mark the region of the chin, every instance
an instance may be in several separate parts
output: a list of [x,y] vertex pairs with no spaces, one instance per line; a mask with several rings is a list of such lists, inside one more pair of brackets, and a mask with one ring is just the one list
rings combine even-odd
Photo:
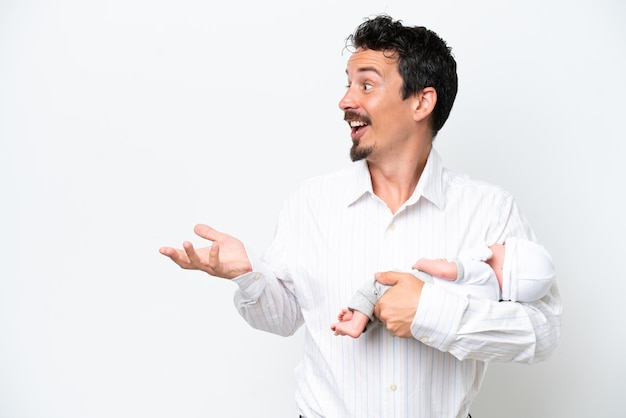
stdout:
[[373,151],[373,147],[361,148],[360,149],[356,143],[352,146],[352,147],[350,151],[350,157],[353,162],[354,162],[368,158],[372,153]]

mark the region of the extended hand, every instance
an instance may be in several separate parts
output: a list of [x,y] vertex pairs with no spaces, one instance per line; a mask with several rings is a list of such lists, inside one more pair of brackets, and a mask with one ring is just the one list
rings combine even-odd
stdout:
[[183,242],[183,250],[170,247],[164,247],[160,248],[159,252],[168,257],[183,269],[198,270],[203,271],[213,276],[229,279],[235,278],[252,270],[251,264],[244,247],[243,243],[235,237],[220,232],[206,225],[199,224],[194,227],[194,232],[202,238],[212,241],[212,245],[207,247],[195,249],[191,242],[187,241]]
[[410,329],[418,307],[422,288],[425,283],[409,273],[407,273],[388,271],[390,272],[378,273],[375,276],[376,280],[382,284],[394,286],[383,294],[375,306],[374,313],[386,326],[387,329],[395,336],[407,338],[412,338],[411,329]]

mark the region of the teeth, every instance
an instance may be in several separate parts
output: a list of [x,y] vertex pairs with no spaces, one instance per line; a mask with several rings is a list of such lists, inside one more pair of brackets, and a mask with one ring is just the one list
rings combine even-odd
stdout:
[[359,121],[350,121],[349,123],[351,127],[356,127],[365,126],[366,124],[365,122]]

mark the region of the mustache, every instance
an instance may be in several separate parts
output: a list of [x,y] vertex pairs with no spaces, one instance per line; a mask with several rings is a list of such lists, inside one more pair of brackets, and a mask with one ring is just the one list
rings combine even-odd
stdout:
[[367,124],[371,124],[371,121],[369,117],[365,115],[362,115],[354,111],[348,111],[344,112],[344,121],[359,121],[363,122]]

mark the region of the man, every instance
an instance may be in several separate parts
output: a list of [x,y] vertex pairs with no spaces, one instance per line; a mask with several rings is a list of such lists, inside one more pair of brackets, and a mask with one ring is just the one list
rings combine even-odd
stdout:
[[[456,64],[446,43],[426,27],[406,27],[384,15],[363,22],[348,39],[355,48],[347,63],[348,88],[339,105],[351,129],[352,147],[350,154],[355,164],[339,172],[305,181],[286,201],[280,215],[275,237],[261,259],[249,259],[242,241],[204,225],[196,225],[194,233],[212,242],[212,246],[196,250],[189,241],[179,250],[167,246],[159,250],[183,268],[201,270],[217,277],[232,279],[238,286],[234,301],[240,313],[251,326],[280,335],[292,335],[304,324],[304,356],[296,371],[296,402],[301,415],[308,418],[419,417],[424,418],[467,417],[490,360],[532,363],[549,357],[559,339],[561,303],[556,283],[544,298],[532,303],[499,302],[462,295],[421,282],[406,272],[418,257],[453,258],[462,248],[483,243],[501,243],[511,236],[536,239],[510,193],[445,169],[431,143],[450,113],[457,90]],[[385,325],[354,339],[334,336],[329,326],[337,311],[363,282],[374,274],[379,282],[392,286],[376,305],[375,314]]]

